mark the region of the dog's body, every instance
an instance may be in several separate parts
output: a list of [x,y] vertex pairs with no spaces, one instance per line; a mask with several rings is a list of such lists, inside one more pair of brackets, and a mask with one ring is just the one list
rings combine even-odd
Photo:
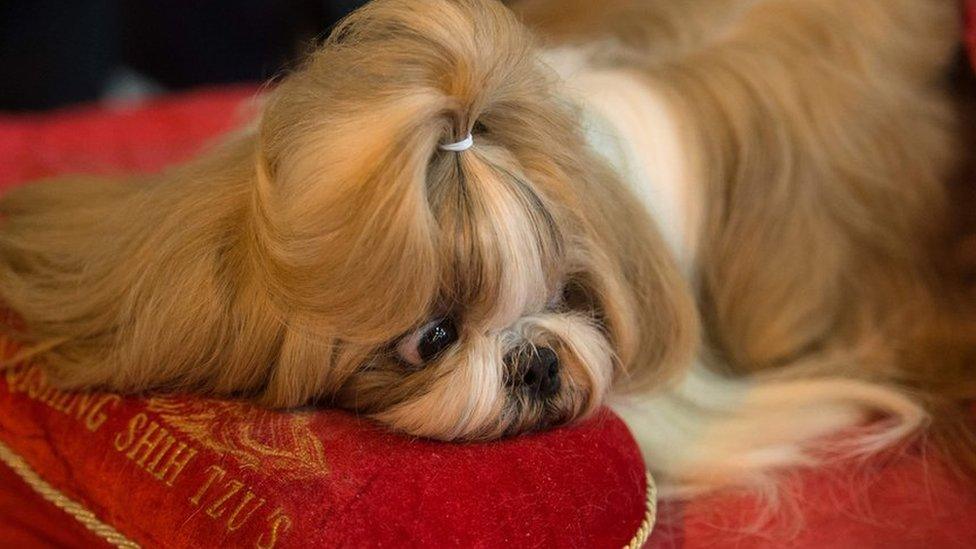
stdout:
[[[62,182],[21,189],[0,200],[0,297],[21,314],[55,378],[70,386],[106,385],[121,390],[177,388],[253,397],[276,407],[321,400],[362,411],[409,433],[446,439],[488,438],[573,420],[596,408],[615,385],[618,404],[655,468],[676,488],[695,490],[758,480],[766,471],[818,459],[813,440],[886,416],[844,447],[848,454],[889,447],[973,393],[961,320],[943,304],[952,289],[932,266],[932,246],[946,235],[946,184],[963,153],[943,79],[957,44],[957,10],[950,0],[760,0],[684,2],[613,0],[591,15],[588,1],[526,0],[515,9],[545,42],[533,44],[505,8],[483,0],[384,0],[357,13],[270,96],[258,130],[247,131],[200,159],[144,183]],[[460,153],[437,148],[473,132],[474,146]]]
[[[521,12],[550,38],[544,59],[560,73],[568,92],[581,107],[588,140],[614,167],[651,214],[707,316],[709,356],[700,356],[675,391],[625,400],[616,406],[639,438],[651,464],[680,479],[682,489],[761,480],[763,472],[784,464],[817,462],[825,447],[822,436],[863,424],[874,413],[890,420],[846,439],[846,452],[870,452],[902,440],[930,420],[920,403],[878,379],[916,380],[912,360],[903,357],[933,334],[914,332],[922,325],[941,322],[930,267],[938,239],[945,239],[946,206],[944,185],[958,166],[961,147],[946,85],[948,69],[957,41],[958,14],[952,3],[844,2],[611,2],[595,20],[587,2],[523,1]],[[712,373],[775,368],[775,377],[737,379]],[[951,379],[948,353],[922,358],[943,361],[945,379]],[[887,304],[896,294],[901,301],[893,311]]]

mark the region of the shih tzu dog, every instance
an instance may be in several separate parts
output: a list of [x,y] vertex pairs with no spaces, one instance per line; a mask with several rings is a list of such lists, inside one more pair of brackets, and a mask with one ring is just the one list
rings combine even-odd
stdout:
[[492,0],[377,0],[346,19],[300,68],[267,93],[258,122],[189,163],[138,181],[75,178],[22,187],[0,198],[0,298],[24,320],[14,336],[31,342],[51,377],[67,387],[102,387],[120,391],[183,390],[250,398],[275,408],[323,403],[359,411],[406,433],[446,440],[488,439],[572,422],[610,401],[629,423],[655,472],[672,488],[686,492],[761,480],[767,472],[823,458],[823,438],[854,429],[839,445],[846,454],[876,451],[903,440],[927,425],[956,425],[959,401],[976,395],[961,309],[933,256],[949,225],[946,183],[957,169],[964,147],[945,77],[958,46],[959,14],[954,0],[526,0],[508,8]]

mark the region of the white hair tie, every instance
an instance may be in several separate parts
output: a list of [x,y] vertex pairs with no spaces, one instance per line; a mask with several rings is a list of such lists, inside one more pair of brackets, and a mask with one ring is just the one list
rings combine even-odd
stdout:
[[462,152],[467,150],[472,147],[473,143],[474,143],[472,134],[470,133],[463,140],[458,142],[440,145],[439,148],[444,151],[455,152]]

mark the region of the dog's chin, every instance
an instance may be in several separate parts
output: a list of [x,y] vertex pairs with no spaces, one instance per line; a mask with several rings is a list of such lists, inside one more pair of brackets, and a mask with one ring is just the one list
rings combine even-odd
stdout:
[[[543,430],[571,423],[587,416],[600,405],[604,397],[604,391],[595,387],[574,386],[562,390],[558,394],[543,401],[505,389],[456,386],[457,395],[429,394],[393,406],[372,416],[405,434],[446,441],[464,441],[489,440]],[[459,406],[455,399],[463,393],[475,395],[484,400],[484,404],[471,402]]]
[[[563,425],[588,416],[601,405],[611,382],[613,354],[606,336],[593,320],[578,314],[541,314],[521,319],[510,328],[493,334],[483,334],[471,329],[457,344],[434,363],[418,371],[395,360],[377,358],[351,376],[338,396],[343,406],[361,411],[401,432],[422,437],[448,441],[493,439]],[[558,358],[558,374],[549,393],[543,394],[525,382],[525,364],[510,359],[513,348],[522,347],[533,349],[537,346],[552,349]]]

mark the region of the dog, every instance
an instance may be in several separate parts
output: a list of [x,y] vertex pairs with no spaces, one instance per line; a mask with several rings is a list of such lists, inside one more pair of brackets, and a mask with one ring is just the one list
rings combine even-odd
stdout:
[[508,6],[489,0],[376,0],[348,17],[263,99],[257,121],[186,164],[139,179],[69,178],[18,188],[0,198],[0,297],[24,322],[7,335],[29,342],[50,377],[64,387],[141,391],[189,391],[251,399],[271,407],[330,405],[361,412],[403,433],[443,440],[485,440],[567,424],[610,402],[625,419],[668,493],[683,494],[762,483],[778,471],[826,459],[827,451],[857,456],[895,446],[928,428],[962,424],[960,402],[975,395],[962,297],[935,258],[950,229],[947,184],[960,169],[966,145],[947,80],[961,32],[957,5],[951,0],[704,0],[693,2],[527,0]]

